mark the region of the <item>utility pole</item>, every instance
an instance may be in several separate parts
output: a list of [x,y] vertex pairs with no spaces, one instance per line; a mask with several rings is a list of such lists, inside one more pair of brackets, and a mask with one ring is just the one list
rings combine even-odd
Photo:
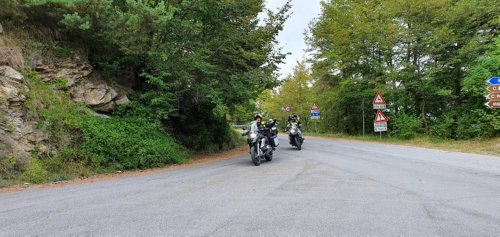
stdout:
[[365,100],[363,96],[362,102],[362,106],[361,106],[363,118],[363,126],[362,130],[363,134],[363,138],[365,135],[365,110],[364,112],[365,104]]

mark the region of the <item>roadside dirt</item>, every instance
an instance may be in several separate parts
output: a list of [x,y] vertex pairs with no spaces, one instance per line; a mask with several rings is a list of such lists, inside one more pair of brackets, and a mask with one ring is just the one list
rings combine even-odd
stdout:
[[36,189],[59,188],[68,185],[92,183],[108,180],[145,175],[168,171],[189,168],[214,162],[232,159],[238,157],[247,153],[248,148],[245,146],[221,153],[206,155],[200,154],[196,155],[186,164],[176,165],[172,165],[160,168],[155,168],[143,170],[121,171],[113,173],[95,175],[87,178],[82,178],[35,185],[31,184],[9,186],[11,187],[0,188],[0,194],[5,193],[10,193]]

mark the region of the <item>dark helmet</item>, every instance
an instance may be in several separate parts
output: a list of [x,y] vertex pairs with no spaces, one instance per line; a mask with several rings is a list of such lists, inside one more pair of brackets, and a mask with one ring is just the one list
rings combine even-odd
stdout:
[[260,114],[256,114],[258,115],[255,115],[254,120],[257,120],[255,119],[260,118],[262,121],[262,116]]

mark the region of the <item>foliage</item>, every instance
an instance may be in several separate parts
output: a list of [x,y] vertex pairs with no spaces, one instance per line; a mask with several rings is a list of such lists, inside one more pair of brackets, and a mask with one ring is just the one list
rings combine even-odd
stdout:
[[20,170],[18,167],[18,161],[15,156],[11,155],[10,155],[6,157],[0,157],[0,180],[5,179],[5,180],[14,179],[18,174]]
[[[86,45],[89,49],[91,59],[97,70],[103,71],[104,75],[119,77],[119,70],[133,70],[142,89],[137,101],[150,108],[162,123],[169,126],[182,141],[199,140],[218,141],[220,133],[217,129],[210,129],[217,123],[227,123],[221,120],[224,114],[249,101],[257,98],[260,93],[277,85],[274,71],[285,56],[275,47],[277,34],[281,31],[291,4],[287,3],[275,13],[267,10],[267,16],[262,23],[258,16],[264,9],[264,0],[238,1],[125,1],[107,0],[103,1],[85,0],[24,0],[10,4],[23,16],[18,18],[21,22],[40,25],[64,32],[71,41]],[[11,19],[11,15],[4,13],[1,17]],[[206,147],[198,143],[193,145],[198,148]],[[58,54],[64,54],[65,50],[61,47]],[[210,130],[200,135],[200,129]]]
[[[315,93],[324,95],[323,107],[332,108],[323,112],[323,131],[344,132],[351,134],[359,134],[361,120],[357,109],[360,103],[347,103],[358,98],[372,99],[376,91],[382,91],[394,118],[406,118],[412,126],[417,124],[415,118],[420,121],[421,126],[418,131],[447,138],[462,139],[497,136],[499,132],[490,121],[497,121],[500,116],[499,112],[488,109],[484,106],[485,80],[499,73],[499,46],[497,29],[500,25],[500,19],[496,13],[500,10],[500,3],[483,0],[433,1],[411,0],[368,0],[343,1],[339,0],[322,1],[322,15],[310,25],[311,36],[307,38],[313,54],[313,77],[316,78]],[[354,96],[350,91],[359,93]]]
[[457,130],[452,128],[454,127],[452,126],[456,126],[454,116],[455,115],[448,113],[441,115],[440,117],[435,119],[431,125],[430,130],[430,134],[437,137],[444,138],[450,138],[454,137],[453,131]]
[[[161,130],[159,124],[152,119],[140,118],[134,114],[124,117],[117,116],[110,119],[104,119],[96,116],[86,107],[69,99],[67,93],[58,93],[50,88],[50,86],[41,81],[38,74],[31,72],[25,76],[30,89],[26,105],[29,109],[29,116],[38,121],[39,128],[48,132],[51,150],[41,156],[40,162],[52,172],[67,176],[73,175],[84,176],[90,172],[86,167],[97,169],[130,169],[154,167],[175,163],[184,163],[188,153],[179,145],[168,134]],[[39,169],[37,162],[33,168]],[[73,169],[73,173],[66,171]]]
[[422,123],[418,118],[402,113],[401,113],[391,119],[392,125],[392,129],[391,134],[392,134],[399,138],[406,139],[410,139],[416,137],[422,127]]
[[68,89],[68,85],[67,87],[68,81],[64,78],[58,77],[51,81],[51,84],[55,86],[58,90],[67,91]]
[[[31,120],[38,121],[38,128],[48,132],[51,151],[48,153],[52,153],[71,145],[73,138],[80,135],[79,129],[82,127],[83,121],[93,116],[92,112],[82,104],[75,103],[69,98],[69,94],[65,93],[58,93],[50,88],[50,86],[44,83],[36,72],[30,72],[24,75],[30,89],[28,93],[28,98],[24,105],[28,108],[28,115]],[[64,80],[62,79],[56,79],[55,85],[63,84]]]
[[38,184],[41,183],[47,182],[49,178],[49,173],[38,159],[34,158],[35,159],[31,159],[26,170],[27,171],[24,171],[22,175],[22,179],[30,183]]
[[[285,78],[278,90],[270,91],[263,94],[259,99],[261,106],[261,110],[265,112],[269,116],[283,121],[282,125],[285,127],[288,116],[292,113],[297,114],[305,125],[304,129],[309,128],[309,117],[310,109],[314,101],[312,97],[312,91],[311,87],[312,83],[312,77],[304,62],[300,62],[294,69],[293,74]],[[283,111],[283,107],[290,106],[292,112],[287,112]]]
[[179,145],[171,138],[167,136],[159,129],[158,125],[141,118],[114,118],[108,119],[94,118],[86,120],[82,129],[83,137],[80,148],[83,155],[90,158],[91,164],[96,167],[107,167],[120,170],[125,169],[140,169],[154,167],[160,167],[166,164],[177,164],[186,162],[187,153],[182,151]]

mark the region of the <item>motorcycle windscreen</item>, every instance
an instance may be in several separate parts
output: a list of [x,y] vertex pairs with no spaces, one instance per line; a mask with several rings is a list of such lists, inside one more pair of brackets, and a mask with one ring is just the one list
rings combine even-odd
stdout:
[[274,140],[275,146],[278,147],[279,145],[279,141],[278,137],[275,137]]

